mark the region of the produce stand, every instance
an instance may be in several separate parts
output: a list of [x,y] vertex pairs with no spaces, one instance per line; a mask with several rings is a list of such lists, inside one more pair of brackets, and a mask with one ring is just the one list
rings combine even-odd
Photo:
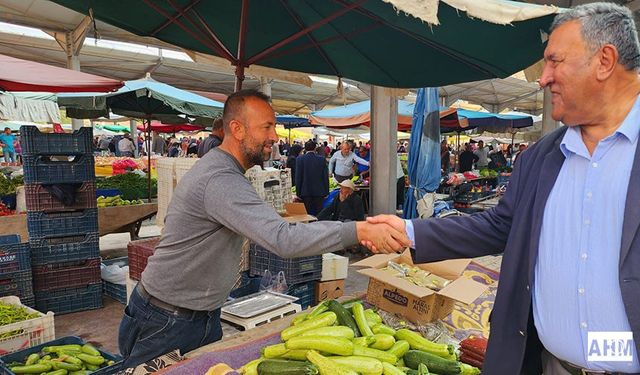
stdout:
[[[114,233],[130,233],[132,240],[138,239],[139,230],[143,221],[154,216],[157,211],[157,203],[144,203],[146,204],[124,206],[102,207],[98,208],[99,234],[104,235]],[[27,215],[23,214],[0,217],[0,235],[19,234],[23,242],[28,241],[27,222]]]

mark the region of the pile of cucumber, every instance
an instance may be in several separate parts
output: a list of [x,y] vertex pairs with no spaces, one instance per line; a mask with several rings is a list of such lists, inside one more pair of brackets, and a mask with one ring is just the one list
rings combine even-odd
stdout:
[[301,314],[294,319],[291,326],[281,332],[282,343],[269,346],[263,348],[261,357],[246,364],[238,370],[241,374],[250,375],[415,375],[437,374],[444,375],[476,375],[481,373],[478,368],[459,362],[453,346],[435,343],[426,339],[419,333],[406,329],[396,330],[382,323],[382,318],[372,309],[365,309],[360,301],[350,301],[342,304],[334,300],[327,300],[314,307],[309,314]]
[[44,347],[41,353],[33,353],[28,356],[23,363],[10,363],[6,365],[15,374],[35,374],[58,375],[87,375],[103,367],[112,365],[115,363],[104,358],[99,351],[89,344],[82,345],[76,344],[66,344],[68,345],[50,346]]

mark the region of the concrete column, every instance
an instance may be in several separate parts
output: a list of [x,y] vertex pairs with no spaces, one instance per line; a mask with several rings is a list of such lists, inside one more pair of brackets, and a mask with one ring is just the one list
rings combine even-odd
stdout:
[[130,127],[130,135],[135,147],[134,155],[137,159],[140,155],[141,151],[139,148],[137,140],[137,132],[136,121],[131,119],[129,123]]
[[542,136],[550,133],[561,126],[559,122],[554,120],[551,116],[552,108],[552,95],[549,88],[545,86],[543,97],[543,108],[542,131]]
[[398,100],[385,94],[383,87],[372,86],[371,95],[371,131],[372,151],[370,168],[371,172],[371,192],[370,197],[371,203],[369,213],[373,215],[382,214],[396,214],[396,170],[397,164],[396,157]]

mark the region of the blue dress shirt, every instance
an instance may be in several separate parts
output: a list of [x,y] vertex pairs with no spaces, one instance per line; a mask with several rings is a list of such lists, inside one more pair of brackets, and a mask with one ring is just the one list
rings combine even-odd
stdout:
[[633,346],[634,362],[587,362],[588,348],[587,335],[589,331],[631,331],[624,307],[619,284],[619,263],[624,213],[628,186],[640,128],[640,98],[615,133],[600,141],[591,156],[582,139],[580,127],[573,127],[567,130],[560,147],[565,159],[545,207],[534,280],[533,301],[534,321],[541,341],[547,350],[557,357],[587,369],[629,373],[640,372],[640,366]]

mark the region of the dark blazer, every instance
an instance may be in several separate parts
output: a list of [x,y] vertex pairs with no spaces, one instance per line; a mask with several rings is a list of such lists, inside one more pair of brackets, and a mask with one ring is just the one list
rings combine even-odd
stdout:
[[311,151],[299,156],[296,160],[295,178],[296,194],[299,197],[324,197],[328,195],[329,191],[329,181],[327,164],[324,157],[319,156],[315,152]]
[[[533,322],[531,293],[544,210],[548,198],[565,158],[559,146],[566,131],[564,127],[543,138],[518,158],[506,193],[495,208],[471,216],[429,220],[414,220],[415,240],[418,247],[414,253],[416,262],[428,262],[454,258],[469,258],[499,253],[504,249],[499,285],[491,319],[491,332],[483,372],[491,375],[542,374],[540,354],[543,348],[540,342]],[[622,297],[637,349],[640,355],[640,253],[640,164],[640,146],[636,151],[627,195],[620,254],[619,277]]]

